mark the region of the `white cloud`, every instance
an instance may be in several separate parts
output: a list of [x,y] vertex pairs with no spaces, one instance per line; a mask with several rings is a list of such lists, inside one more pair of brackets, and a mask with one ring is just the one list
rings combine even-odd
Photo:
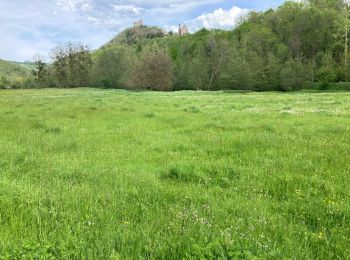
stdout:
[[93,49],[98,48],[124,29],[131,26],[135,20],[143,19],[147,25],[164,26],[174,30],[178,27],[166,26],[186,22],[189,26],[190,30],[194,31],[203,27],[211,28],[215,27],[228,28],[234,26],[235,20],[245,9],[237,9],[227,10],[219,9],[211,13],[204,14],[194,19],[201,11],[221,4],[230,5],[233,0],[123,0],[32,0],[28,1],[22,0],[0,0],[0,35],[5,35],[7,40],[0,42],[0,58],[4,59],[21,61],[31,59],[35,53],[45,53],[54,47],[67,41],[77,41],[86,43]]
[[[192,33],[197,31],[203,28],[210,29],[231,29],[235,27],[238,23],[240,19],[248,14],[250,10],[248,9],[244,9],[237,7],[232,7],[231,9],[225,10],[221,8],[216,10],[211,13],[206,13],[195,18],[184,22],[183,23],[187,25],[189,29]],[[179,26],[175,25],[168,25],[164,26],[164,30],[170,31],[177,32]]]
[[242,9],[238,7],[232,7],[230,10],[218,9],[211,13],[207,13],[200,16],[192,20],[188,21],[188,25],[191,31],[195,31],[202,28],[212,29],[213,28],[229,29],[236,26],[240,18],[248,14],[249,10],[247,9]]
[[138,7],[137,7],[134,5],[111,5],[111,6],[116,13],[115,15],[128,16],[137,16],[142,14],[143,12],[144,14],[145,9]]
[[87,12],[94,10],[93,9],[93,7],[88,3],[84,3],[86,4],[81,5],[81,7],[80,7],[82,11]]
[[56,4],[64,10],[67,11],[75,11],[79,10],[86,11],[90,11],[92,8],[91,4],[91,0],[57,0]]

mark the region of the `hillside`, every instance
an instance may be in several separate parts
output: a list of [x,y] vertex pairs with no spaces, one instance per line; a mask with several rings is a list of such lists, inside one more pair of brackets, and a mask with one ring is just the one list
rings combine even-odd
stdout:
[[32,79],[31,73],[33,66],[33,64],[27,62],[23,63],[9,61],[5,61],[0,59],[0,89],[3,88],[7,88],[9,87],[14,88],[18,88],[29,87],[29,83],[31,82],[31,77]]
[[31,67],[33,66],[29,63],[20,63],[16,62],[6,61],[0,59],[0,77],[4,77],[8,79],[20,78],[24,78],[30,76],[31,72]]
[[[346,8],[345,3],[321,1],[308,1],[300,3],[288,1],[276,9],[271,9],[264,12],[252,12],[234,28],[228,31],[218,30],[201,30],[194,34],[182,37],[175,35],[148,34],[150,27],[131,28],[124,31],[94,54],[97,62],[94,67],[95,76],[92,85],[122,88],[164,90],[160,85],[167,85],[167,90],[181,90],[186,89],[195,90],[228,90],[281,91],[291,91],[309,88],[329,89],[335,83],[342,84],[350,81],[349,47],[350,43],[350,8]],[[107,58],[111,60],[108,66],[101,66]],[[157,67],[156,63],[163,64]],[[170,63],[167,55],[171,58]],[[110,72],[114,73],[112,78]]]
[[158,27],[154,26],[136,26],[138,27],[129,28],[123,31],[105,45],[104,46],[104,47],[113,45],[117,44],[130,45],[141,42],[142,40],[147,39],[151,39],[163,37],[166,35],[166,32],[162,29]]
[[[277,8],[261,12],[250,12],[236,27],[229,30],[209,30],[203,29],[193,34],[182,36],[166,32],[159,27],[139,25],[123,31],[99,49],[91,53],[82,46],[76,46],[72,49],[68,44],[47,69],[47,73],[42,74],[39,80],[41,86],[64,87],[88,86],[93,87],[167,91],[182,90],[232,90],[265,91],[292,91],[304,89],[317,89],[324,90],[336,88],[348,90],[350,85],[343,82],[350,82],[350,55],[349,51],[350,41],[350,9],[343,3],[311,0],[300,3],[288,1]],[[15,75],[26,70],[16,64]]]

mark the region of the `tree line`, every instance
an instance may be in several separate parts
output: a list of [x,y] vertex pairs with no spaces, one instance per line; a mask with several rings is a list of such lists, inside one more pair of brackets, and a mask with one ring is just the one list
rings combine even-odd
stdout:
[[288,1],[278,8],[262,12],[252,12],[241,20],[238,26],[230,31],[202,29],[194,34],[182,37],[170,34],[166,36],[162,34],[151,37],[140,38],[140,35],[147,35],[147,27],[140,28],[142,34],[134,29],[120,35],[134,39],[137,33],[137,40],[119,39],[93,52],[81,44],[69,44],[51,51],[51,64],[45,64],[41,58],[36,60],[33,75],[38,86],[67,88],[86,86],[104,88],[116,88],[167,91],[188,89],[193,90],[244,90],[267,91],[273,90],[290,91],[313,87],[326,89],[334,82],[350,82],[349,41],[350,13],[348,5],[343,0],[309,0],[301,2]]

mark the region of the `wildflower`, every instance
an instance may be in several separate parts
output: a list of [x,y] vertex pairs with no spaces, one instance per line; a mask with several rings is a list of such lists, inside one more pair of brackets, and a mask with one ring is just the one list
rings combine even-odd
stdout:
[[192,219],[194,220],[198,220],[199,215],[197,211],[194,211],[192,214]]
[[205,225],[209,225],[209,223],[208,219],[204,218],[201,218],[200,222],[201,220],[201,224]]
[[321,231],[318,235],[319,240],[320,239],[323,239],[324,237],[324,233],[322,232]]
[[210,210],[210,206],[208,204],[204,204],[203,207],[203,208],[208,210],[209,208]]

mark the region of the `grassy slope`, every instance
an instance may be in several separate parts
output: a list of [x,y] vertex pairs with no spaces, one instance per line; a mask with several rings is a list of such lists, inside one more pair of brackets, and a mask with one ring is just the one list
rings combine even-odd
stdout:
[[31,71],[32,65],[28,63],[18,63],[14,62],[6,61],[0,59],[0,77],[3,76],[9,79],[20,78],[25,78],[30,76],[31,75]]
[[186,256],[221,257],[247,257],[256,256],[269,259],[293,256],[298,259],[316,259],[345,258],[349,256],[350,230],[350,193],[348,185],[350,180],[350,93],[285,94],[271,93],[257,93],[245,94],[181,92],[175,93],[137,93],[86,89],[68,90],[51,90],[0,91],[0,257],[16,258],[23,254],[32,259],[35,254],[42,258],[51,255],[62,258],[145,258],[179,259]]

